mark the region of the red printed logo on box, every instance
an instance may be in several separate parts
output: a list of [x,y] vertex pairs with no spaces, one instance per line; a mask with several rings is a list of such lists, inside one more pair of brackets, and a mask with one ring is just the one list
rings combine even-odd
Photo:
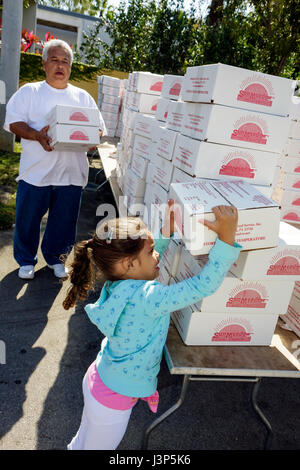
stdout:
[[238,120],[234,125],[234,129],[231,135],[231,140],[238,140],[248,142],[256,143],[265,145],[267,143],[268,131],[266,122],[261,118],[257,116],[246,116]]
[[300,265],[299,260],[300,256],[300,252],[296,250],[286,250],[279,253],[272,258],[271,263],[267,271],[267,275],[300,275]]
[[284,215],[283,220],[288,220],[300,222],[300,218],[297,213],[293,212],[288,212],[288,213]]
[[219,175],[224,175],[242,177],[253,179],[255,175],[255,169],[252,169],[255,165],[254,161],[250,154],[248,154],[245,152],[234,152],[227,155],[225,159],[221,162],[223,163],[219,171]]
[[157,81],[159,82],[155,82],[150,88],[151,91],[157,91],[161,92],[162,88],[162,86],[163,82],[161,81]]
[[70,140],[84,140],[88,141],[89,139],[89,137],[81,131],[77,130],[75,130],[70,136]]
[[229,342],[229,341],[234,342],[251,342],[251,335],[253,334],[251,326],[249,322],[242,318],[230,318],[225,320],[224,320],[218,324],[215,330],[212,340],[214,342],[224,341]]
[[73,112],[70,116],[69,120],[74,121],[82,121],[89,122],[89,119],[87,115],[80,111]]
[[300,198],[295,199],[292,203],[292,205],[295,205],[300,206]]
[[226,307],[247,308],[265,308],[267,304],[267,293],[265,287],[258,283],[243,283],[235,288],[230,292],[228,301],[226,303]]
[[175,82],[172,86],[169,91],[169,94],[175,96],[179,96],[181,89],[181,84],[177,82]]
[[269,80],[265,78],[257,76],[253,76],[255,77],[250,77],[243,81],[237,97],[237,100],[256,104],[264,106],[271,107],[273,103],[272,100],[274,93],[272,86]]

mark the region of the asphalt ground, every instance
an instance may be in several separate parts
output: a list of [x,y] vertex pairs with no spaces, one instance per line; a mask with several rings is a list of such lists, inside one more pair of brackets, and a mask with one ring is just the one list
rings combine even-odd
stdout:
[[[85,304],[97,299],[101,289],[100,283],[85,302],[68,311],[63,310],[62,303],[68,287],[68,281],[59,281],[47,266],[40,252],[34,280],[26,281],[17,278],[18,267],[13,257],[13,230],[0,232],[0,251],[1,255],[0,272],[1,279],[0,292],[0,340],[2,359],[0,363],[0,450],[14,451],[23,450],[64,450],[78,429],[83,405],[81,383],[87,368],[95,358],[100,346],[102,335],[86,316],[84,309]],[[266,436],[264,424],[259,420],[251,405],[252,384],[231,382],[191,382],[184,404],[150,434],[149,448],[155,452],[176,453],[186,456],[189,452],[212,451],[257,451],[263,449]],[[267,378],[262,380],[258,395],[258,404],[273,427],[273,438],[269,449],[280,451],[300,451],[300,381],[296,379]],[[153,420],[177,401],[180,392],[182,377],[171,375],[163,359],[159,376],[159,386],[160,402],[157,415],[152,414],[145,402],[139,401],[133,411],[127,431],[116,452],[131,452],[141,450],[143,431]],[[99,219],[96,215],[96,209],[101,202],[114,202],[108,182],[98,192],[92,191],[89,185],[84,192],[78,224],[77,240],[89,239]],[[97,168],[91,166],[89,182],[98,184],[106,179],[101,175],[97,175]]]

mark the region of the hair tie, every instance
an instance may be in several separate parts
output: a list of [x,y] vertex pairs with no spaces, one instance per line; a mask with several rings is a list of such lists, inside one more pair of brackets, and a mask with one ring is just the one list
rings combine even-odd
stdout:
[[85,247],[88,248],[92,248],[93,242],[93,238],[88,240],[85,242]]
[[113,236],[113,230],[111,227],[108,231],[107,235],[106,236],[106,242],[107,244],[111,244],[111,243]]

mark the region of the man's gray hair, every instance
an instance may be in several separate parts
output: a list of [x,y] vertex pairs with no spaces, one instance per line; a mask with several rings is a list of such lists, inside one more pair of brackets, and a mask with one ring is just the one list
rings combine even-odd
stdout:
[[73,57],[73,52],[70,46],[65,41],[58,39],[53,39],[45,43],[42,54],[42,59],[45,63],[46,62],[48,58],[48,54],[49,50],[55,47],[59,47],[63,49],[67,52],[70,57],[70,62],[72,65]]

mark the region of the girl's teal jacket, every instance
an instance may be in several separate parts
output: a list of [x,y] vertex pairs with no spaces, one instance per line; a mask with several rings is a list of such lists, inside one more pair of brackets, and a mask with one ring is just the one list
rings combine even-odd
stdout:
[[[157,385],[157,376],[159,371],[163,348],[167,336],[171,312],[195,303],[204,297],[212,294],[218,289],[230,267],[236,260],[242,247],[237,244],[231,246],[217,239],[209,254],[209,260],[199,275],[169,286],[163,285],[156,281],[134,280],[106,281],[102,289],[101,294],[96,303],[87,305],[85,309],[90,319],[105,336],[96,362],[98,372],[105,385],[114,391],[130,397],[147,397],[155,392]],[[166,248],[170,239],[159,238],[155,243],[155,248],[161,255]]]

